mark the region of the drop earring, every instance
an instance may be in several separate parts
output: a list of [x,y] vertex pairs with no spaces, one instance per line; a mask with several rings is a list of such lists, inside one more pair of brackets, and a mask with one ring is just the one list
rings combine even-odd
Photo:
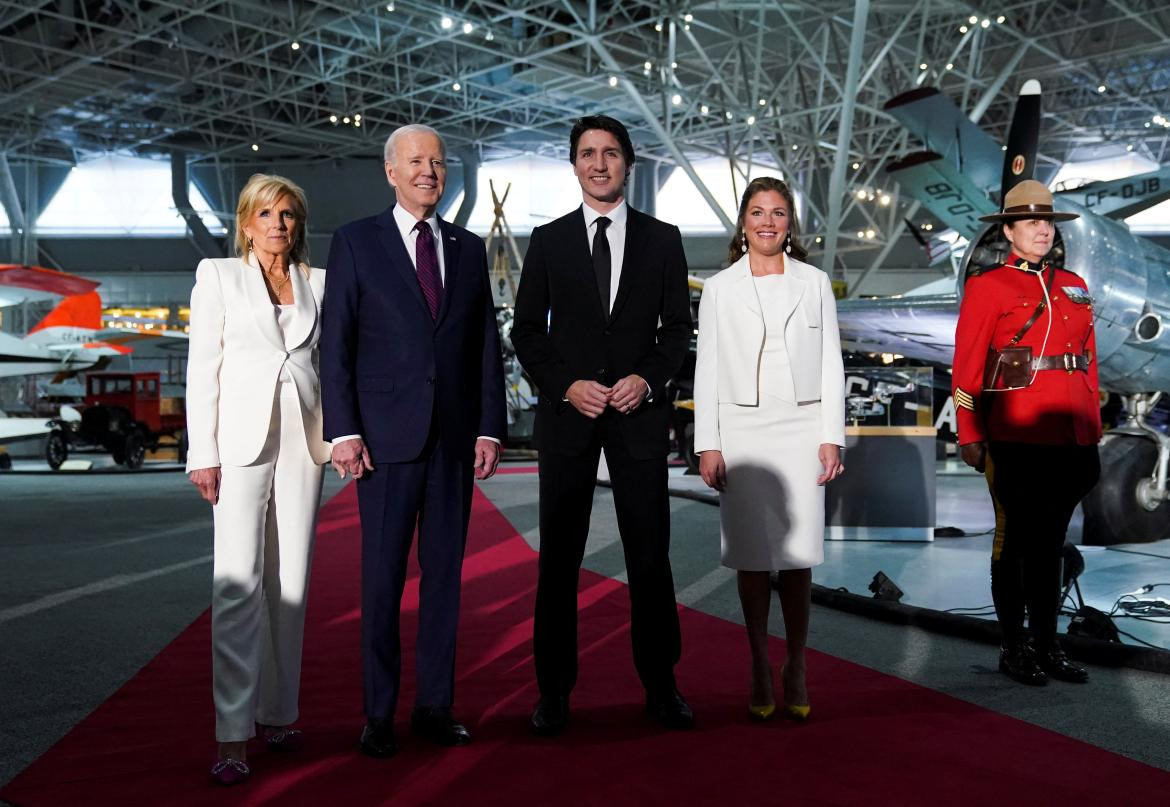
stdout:
[[741,235],[741,244],[743,252],[746,254],[748,250],[748,242],[746,238],[746,232]]
[[785,247],[784,249],[787,254],[791,254],[792,249],[791,242],[791,235],[786,235],[785,243]]

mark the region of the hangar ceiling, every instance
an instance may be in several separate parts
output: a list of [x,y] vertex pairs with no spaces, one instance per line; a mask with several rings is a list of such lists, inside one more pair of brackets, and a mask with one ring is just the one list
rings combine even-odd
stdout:
[[[0,4],[0,149],[11,158],[70,164],[90,153],[118,150],[150,155],[180,150],[197,162],[220,164],[271,158],[313,161],[376,154],[391,128],[413,120],[441,129],[455,153],[483,160],[526,152],[564,155],[567,121],[586,112],[608,111],[631,124],[642,155],[682,166],[701,155],[730,158],[730,170],[745,171],[752,161],[778,164],[806,188],[819,226],[858,212],[847,183],[886,185],[881,166],[914,144],[881,107],[886,100],[915,86],[938,85],[1002,141],[1021,80],[1037,77],[1045,88],[1041,167],[1130,148],[1163,163],[1170,155],[1170,7],[1159,0],[1053,0],[972,4],[945,0],[737,2],[581,2],[542,0],[261,2],[257,0],[3,0]],[[875,212],[863,212],[882,233],[894,227]]]

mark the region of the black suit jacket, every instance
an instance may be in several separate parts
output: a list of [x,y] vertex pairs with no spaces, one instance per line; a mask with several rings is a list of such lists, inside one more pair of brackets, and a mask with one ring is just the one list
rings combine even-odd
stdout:
[[617,417],[627,449],[635,458],[648,459],[668,453],[669,405],[663,390],[682,365],[692,332],[686,262],[679,229],[629,207],[622,269],[615,302],[607,317],[598,291],[582,209],[533,230],[519,286],[511,338],[521,363],[537,384],[540,394],[536,416],[536,439],[541,449],[570,455],[586,450],[597,424],[563,400],[568,386],[580,379],[595,380],[607,386],[634,372],[649,383],[652,397],[631,414]]
[[483,241],[472,232],[439,220],[445,270],[444,291],[437,321],[431,319],[409,255],[390,208],[379,215],[352,222],[335,231],[328,257],[320,354],[325,439],[351,434],[362,434],[375,463],[412,461],[422,454],[434,416],[438,416],[446,443],[463,456],[471,456],[477,436],[505,438],[506,421],[501,353]]

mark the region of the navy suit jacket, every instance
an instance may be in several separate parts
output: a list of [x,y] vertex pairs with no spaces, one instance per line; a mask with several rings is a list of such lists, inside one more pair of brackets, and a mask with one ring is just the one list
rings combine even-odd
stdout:
[[328,440],[349,434],[361,434],[375,463],[410,462],[422,455],[434,417],[438,416],[444,444],[464,458],[472,455],[478,435],[503,439],[507,433],[501,353],[483,241],[471,232],[442,220],[439,226],[445,263],[444,293],[437,320],[432,320],[401,234],[389,208],[377,216],[354,221],[335,231],[328,257],[320,350],[324,437]]

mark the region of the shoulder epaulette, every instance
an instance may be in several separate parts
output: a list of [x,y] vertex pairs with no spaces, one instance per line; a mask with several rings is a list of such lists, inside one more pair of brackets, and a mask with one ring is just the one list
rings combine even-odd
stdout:
[[986,266],[973,266],[968,269],[965,280],[969,280],[1003,267],[1002,263],[994,265]]

